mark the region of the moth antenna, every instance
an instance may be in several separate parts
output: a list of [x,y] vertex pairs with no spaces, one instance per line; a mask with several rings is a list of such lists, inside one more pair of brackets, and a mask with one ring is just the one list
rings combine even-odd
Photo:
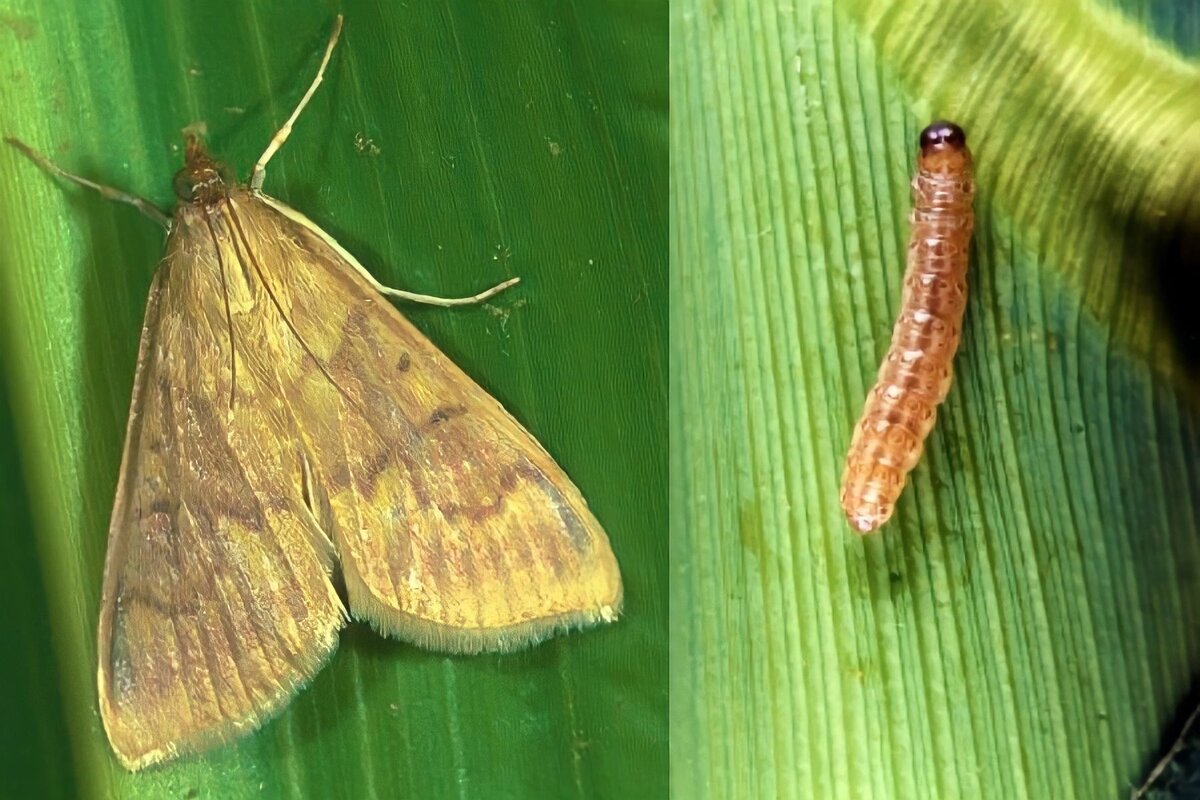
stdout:
[[170,217],[151,202],[139,196],[119,190],[113,187],[97,183],[64,170],[45,156],[14,137],[6,137],[5,141],[20,151],[27,157],[44,170],[61,178],[96,191],[107,199],[132,205],[144,214],[166,229],[170,229]]
[[292,131],[293,126],[321,83],[342,29],[343,16],[339,14],[335,19],[333,29],[315,78],[286,122],[276,133],[255,165],[251,174],[249,185],[252,190],[256,191],[260,190],[265,179],[265,169],[268,162],[286,141]]
[[492,297],[502,291],[520,282],[520,277],[513,277],[484,291],[472,296],[463,298],[446,298],[410,292],[385,286],[372,279],[375,288],[382,294],[413,302],[440,307],[452,307],[478,304]]
[[445,308],[477,304],[483,302],[510,287],[520,282],[520,277],[513,277],[475,295],[461,298],[447,298],[405,291],[383,285],[334,239],[294,210],[286,207],[269,197],[260,195],[260,199],[290,218],[299,222],[308,228],[339,255],[377,292],[384,295],[408,301]]

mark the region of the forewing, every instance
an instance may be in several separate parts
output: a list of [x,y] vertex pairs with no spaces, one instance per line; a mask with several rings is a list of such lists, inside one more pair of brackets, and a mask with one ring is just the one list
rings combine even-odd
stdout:
[[265,200],[275,210],[249,238],[283,242],[288,267],[266,277],[310,357],[293,393],[304,398],[309,411],[303,432],[315,463],[313,499],[338,549],[353,615],[368,619],[386,632],[435,649],[459,652],[514,649],[568,628],[613,619],[621,606],[622,590],[618,567],[607,537],[568,477],[520,424],[437,349],[368,283],[356,261],[310,221],[277,201]]
[[150,292],[122,466],[110,530],[99,631],[99,694],[103,721],[117,756],[131,769],[216,744],[250,730],[282,706],[299,685],[317,670],[334,646],[345,613],[329,579],[332,552],[303,498],[303,449],[286,406],[271,386],[276,355],[267,342],[240,342],[236,366],[230,356],[230,322],[222,293],[220,252],[209,232],[179,218]]

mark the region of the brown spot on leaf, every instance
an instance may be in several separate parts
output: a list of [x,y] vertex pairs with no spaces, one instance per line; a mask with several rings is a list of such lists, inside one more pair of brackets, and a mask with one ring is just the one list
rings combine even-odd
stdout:
[[38,31],[36,20],[32,17],[14,14],[4,14],[0,16],[0,23],[9,29],[20,40],[28,40],[33,38]]

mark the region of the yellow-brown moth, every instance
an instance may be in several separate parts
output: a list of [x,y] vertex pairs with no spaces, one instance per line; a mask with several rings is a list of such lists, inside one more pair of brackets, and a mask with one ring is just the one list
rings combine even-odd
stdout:
[[963,130],[951,122],[937,121],[921,132],[917,173],[912,182],[914,206],[911,215],[911,233],[900,313],[894,327],[891,343],[852,437],[842,481],[841,505],[854,531],[869,533],[884,524],[891,516],[909,473],[919,461],[926,438],[934,426],[937,406],[945,399],[952,381],[952,361],[959,343],[967,290],[968,250],[974,222],[972,159]]
[[516,282],[514,278],[472,298],[446,300],[385,288],[313,221],[261,192],[266,167],[321,81],[341,30],[339,16],[314,81],[242,186],[189,135],[183,168],[174,179],[179,202],[171,218],[145,200],[66,173],[20,142],[9,140],[50,172],[137,207],[167,228],[166,252],[150,288],[105,564],[98,639],[99,709],[119,762],[131,770],[224,743],[255,729],[282,707],[328,658],[348,617],[365,620],[384,633],[434,650],[458,653],[514,650],[562,631],[614,619],[622,603],[622,580],[609,541],[575,486],[528,432],[384,300],[383,294],[443,306],[478,302]]

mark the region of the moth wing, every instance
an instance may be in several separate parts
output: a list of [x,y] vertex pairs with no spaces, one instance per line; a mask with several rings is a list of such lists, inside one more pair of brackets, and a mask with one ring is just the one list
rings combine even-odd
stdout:
[[331,653],[346,613],[330,581],[332,549],[303,503],[296,448],[279,405],[252,401],[269,354],[238,360],[236,405],[230,411],[231,378],[227,319],[212,247],[192,248],[184,260],[174,234],[149,294],[124,453],[109,536],[98,638],[101,717],[115,751],[126,768],[134,769],[223,742],[252,729],[278,710]]
[[321,413],[307,415],[306,437],[320,468],[314,489],[337,548],[353,615],[368,620],[387,633],[433,649],[455,652],[515,649],[564,630],[614,619],[623,600],[620,574],[608,538],[572,482],[538,443],[504,408],[445,357],[370,284],[362,267],[315,224],[276,200],[263,199],[278,212],[257,234],[292,247],[286,272],[270,278],[291,309],[291,322],[322,367],[307,370],[296,393],[316,399],[323,391],[337,394]]

